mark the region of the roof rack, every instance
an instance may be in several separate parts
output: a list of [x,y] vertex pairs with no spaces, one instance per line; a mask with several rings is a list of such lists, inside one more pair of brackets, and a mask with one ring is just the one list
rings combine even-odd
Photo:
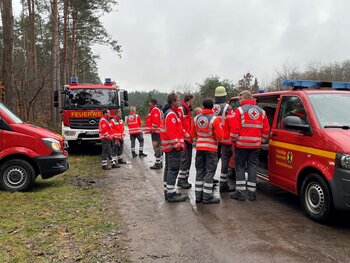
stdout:
[[309,89],[315,89],[330,88],[338,90],[350,90],[350,82],[343,82],[323,81],[303,80],[284,80],[282,83],[283,86],[288,87],[292,87],[292,90]]

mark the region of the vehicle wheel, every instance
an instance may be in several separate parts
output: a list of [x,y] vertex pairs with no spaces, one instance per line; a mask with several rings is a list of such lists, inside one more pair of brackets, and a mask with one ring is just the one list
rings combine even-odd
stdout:
[[331,214],[332,208],[332,200],[330,191],[327,184],[320,174],[312,173],[304,179],[301,188],[301,194],[300,196],[303,209],[307,216],[313,220],[320,223],[324,223],[329,220]]
[[36,176],[34,168],[30,165],[27,161],[19,159],[14,159],[7,162],[1,165],[0,170],[0,186],[4,189],[10,191],[22,191],[29,190],[33,185],[35,181]]

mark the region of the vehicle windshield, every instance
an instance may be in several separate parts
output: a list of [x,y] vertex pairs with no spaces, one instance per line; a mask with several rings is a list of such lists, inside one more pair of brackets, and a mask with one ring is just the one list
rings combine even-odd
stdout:
[[309,97],[315,113],[319,123],[322,128],[342,128],[350,126],[350,93],[330,93],[328,94],[310,94]]
[[94,108],[99,107],[117,106],[117,91],[110,89],[71,89],[65,94],[65,98],[64,103],[65,108]]
[[24,122],[23,121],[13,113],[4,105],[1,102],[0,104],[0,109],[6,113],[16,124],[20,124]]

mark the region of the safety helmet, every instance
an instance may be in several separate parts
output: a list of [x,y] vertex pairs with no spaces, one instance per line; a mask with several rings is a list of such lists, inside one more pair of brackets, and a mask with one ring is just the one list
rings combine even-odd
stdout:
[[215,97],[220,97],[225,96],[227,95],[225,87],[221,86],[218,86],[215,90]]

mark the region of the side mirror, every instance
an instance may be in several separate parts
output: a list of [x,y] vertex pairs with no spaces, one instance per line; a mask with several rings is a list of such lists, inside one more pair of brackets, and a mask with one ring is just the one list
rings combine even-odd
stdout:
[[[125,89],[124,91],[124,95],[123,93],[124,99],[124,101],[128,101],[128,93]],[[127,105],[126,104],[126,106],[127,106]]]
[[284,123],[286,128],[294,130],[298,130],[302,131],[307,135],[311,135],[312,133],[312,131],[310,125],[305,123],[300,117],[296,116],[289,116],[285,118]]
[[58,101],[59,97],[59,93],[58,90],[55,90],[54,93],[54,105],[52,106],[57,107],[58,107],[58,103],[59,105]]

